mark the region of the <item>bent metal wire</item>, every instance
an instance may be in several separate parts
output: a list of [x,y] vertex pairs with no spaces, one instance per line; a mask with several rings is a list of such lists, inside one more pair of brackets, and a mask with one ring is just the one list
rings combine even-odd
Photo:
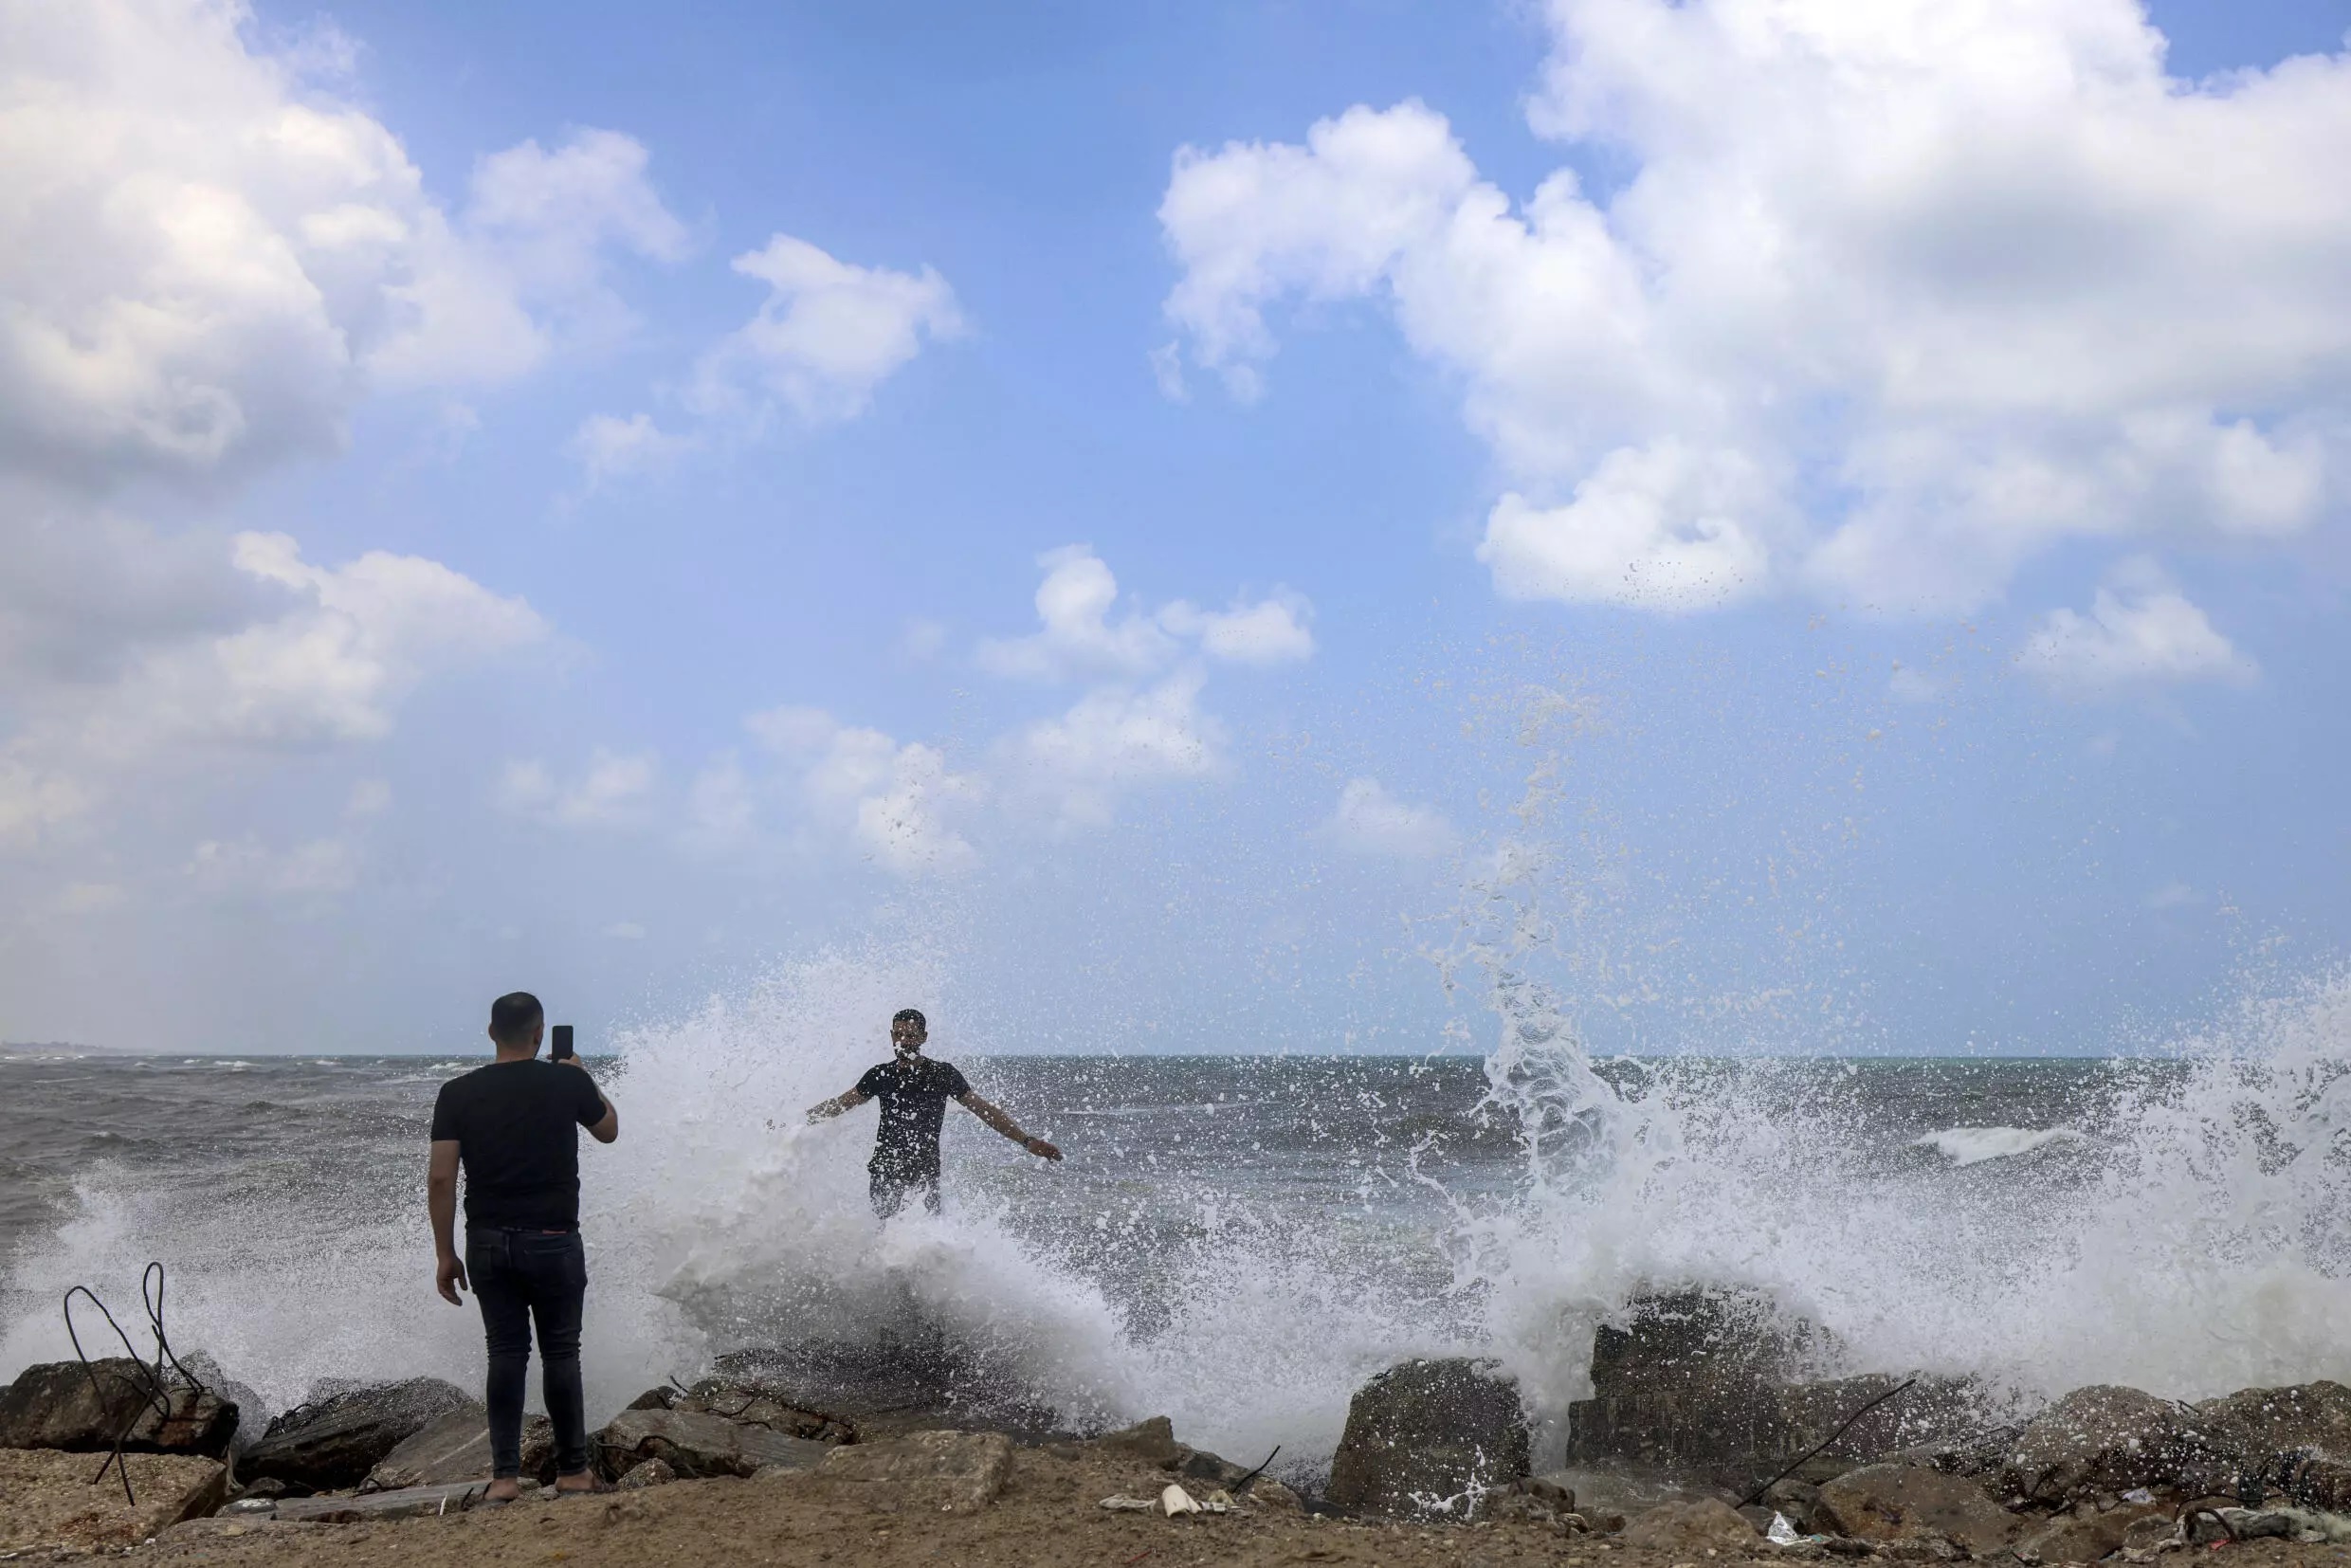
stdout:
[[114,1436],[111,1450],[91,1484],[101,1482],[110,1466],[118,1475],[129,1505],[137,1506],[122,1448],[140,1420],[152,1411],[161,1422],[172,1417],[173,1385],[165,1379],[166,1365],[194,1398],[208,1392],[205,1384],[180,1362],[169,1345],[165,1325],[165,1268],[160,1261],[151,1261],[140,1275],[141,1301],[156,1347],[153,1367],[141,1357],[104,1302],[87,1285],[76,1285],[64,1295],[62,1308],[69,1339],[95,1393],[101,1414],[108,1409],[107,1390],[99,1371],[81,1342],[73,1316],[76,1296],[82,1297],[100,1313],[122,1345],[137,1375],[135,1378],[111,1370],[107,1374],[137,1395],[130,1405],[128,1416]]

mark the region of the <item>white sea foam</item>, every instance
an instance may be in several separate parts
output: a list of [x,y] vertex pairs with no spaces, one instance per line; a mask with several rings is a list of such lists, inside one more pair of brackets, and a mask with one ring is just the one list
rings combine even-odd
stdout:
[[1931,1149],[1946,1158],[1954,1167],[1964,1167],[2028,1154],[2051,1144],[2081,1143],[2087,1140],[2078,1129],[2063,1127],[2041,1129],[1960,1126],[1927,1134],[1913,1140],[1913,1146]]
[[1352,1253],[1325,1226],[1260,1213],[1224,1195],[1161,1192],[1161,1205],[1192,1218],[1192,1241],[1164,1266],[1163,1311],[1149,1335],[1138,1335],[1102,1288],[1036,1243],[1020,1240],[1007,1215],[965,1200],[946,1224],[911,1214],[878,1231],[870,1218],[859,1125],[801,1125],[804,1107],[848,1087],[884,1048],[881,1022],[904,1004],[950,1018],[944,965],[897,948],[888,956],[838,954],[779,970],[743,997],[716,999],[680,1025],[628,1036],[612,1090],[627,1134],[586,1225],[619,1241],[614,1264],[637,1284],[641,1320],[609,1345],[675,1345],[682,1371],[726,1344],[882,1343],[920,1322],[975,1351],[1074,1425],[1168,1413],[1198,1443],[1261,1452],[1280,1442],[1310,1454],[1335,1444],[1352,1387],[1395,1354],[1443,1347],[1442,1314],[1386,1286],[1383,1261]]
[[1492,1066],[1497,1093],[1529,1128],[1526,1195],[1510,1212],[1464,1224],[1463,1273],[1487,1290],[1493,1340],[1553,1413],[1586,1388],[1581,1351],[1591,1325],[1645,1285],[1692,1283],[1755,1286],[1835,1331],[1849,1347],[1848,1366],[1970,1372],[2030,1395],[2111,1381],[2179,1397],[2351,1374],[2351,1349],[2339,1331],[2351,1301],[2351,1177],[2341,1140],[2351,1128],[2351,984],[2338,976],[2243,1012],[2197,1049],[2185,1078],[2160,1091],[2118,1082],[2084,1182],[2059,1194],[2028,1179],[1990,1184],[1858,1173],[1849,1154],[1858,1107],[1804,1117],[1755,1118],[1735,1082],[1680,1083],[1669,1073],[1627,1095],[1591,1075],[1539,994],[1504,994],[1513,1030]]

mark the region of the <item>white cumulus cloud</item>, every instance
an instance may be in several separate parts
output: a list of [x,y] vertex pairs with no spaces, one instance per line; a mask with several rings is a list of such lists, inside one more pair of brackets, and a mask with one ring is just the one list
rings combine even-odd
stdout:
[[581,468],[587,486],[592,490],[611,480],[629,477],[665,467],[696,445],[694,437],[663,430],[648,413],[639,412],[626,418],[609,414],[593,414],[584,420],[571,440],[571,454]]
[[1125,792],[1164,782],[1206,780],[1227,769],[1225,725],[1198,704],[1204,676],[1196,666],[1187,666],[1142,691],[1109,686],[1086,694],[1062,715],[1033,722],[1010,738],[1007,762],[1028,790],[1047,799],[1065,825],[1097,826],[1109,821],[1118,797]]
[[981,667],[999,676],[1044,680],[1086,676],[1137,677],[1163,667],[1179,650],[1179,644],[1150,616],[1136,612],[1113,623],[1109,617],[1118,598],[1118,586],[1110,568],[1086,546],[1073,544],[1039,556],[1045,575],[1033,597],[1041,629],[1026,637],[984,641],[977,651]]
[[932,267],[912,273],[843,262],[804,240],[777,233],[763,249],[739,256],[731,264],[737,272],[768,284],[771,293],[753,319],[707,353],[699,367],[691,401],[702,413],[758,412],[778,402],[811,424],[847,419],[865,410],[879,384],[915,358],[924,342],[959,337],[965,328],[951,287]]
[[660,774],[658,757],[651,753],[623,754],[600,747],[593,750],[584,769],[569,783],[560,782],[543,762],[536,759],[509,762],[501,774],[495,793],[499,804],[508,811],[572,828],[601,828],[633,825],[645,821]]
[[244,533],[232,541],[232,563],[243,574],[282,591],[296,607],[226,635],[178,643],[141,658],[116,687],[90,706],[79,729],[89,751],[129,757],[178,740],[262,748],[303,748],[339,741],[378,740],[391,732],[395,705],[427,675],[529,643],[545,635],[546,625],[527,602],[496,594],[434,560],[374,551],[338,569],[305,562],[295,540],[282,534]]
[[1037,561],[1046,574],[1033,598],[1041,629],[1025,637],[983,640],[976,653],[981,668],[999,676],[1045,681],[1088,678],[1129,681],[1150,677],[1193,650],[1224,662],[1267,665],[1312,656],[1311,606],[1303,596],[1284,590],[1255,603],[1237,599],[1224,611],[1211,611],[1179,600],[1152,614],[1138,608],[1114,619],[1120,593],[1112,570],[1086,545],[1071,545],[1045,553]]
[[[819,708],[785,707],[752,716],[746,726],[790,768],[801,805],[825,832],[843,834],[859,854],[897,876],[953,874],[977,864],[978,854],[955,825],[955,818],[985,793],[977,777],[951,771],[941,751],[921,742],[900,742],[879,730],[845,725]],[[711,808],[722,814],[736,811],[743,793],[738,769],[733,781],[723,774],[706,775]]]
[[65,667],[9,672],[0,684],[15,700],[21,723],[0,750],[0,838],[27,839],[78,817],[140,772],[381,741],[392,732],[401,703],[430,676],[473,666],[545,638],[547,626],[526,601],[496,593],[436,561],[377,551],[336,568],[310,563],[284,534],[244,533],[228,542],[226,571],[201,579],[205,595],[221,595],[235,611],[225,630],[204,625],[218,610],[116,633],[106,656],[77,651]]
[[2018,665],[2057,692],[2091,698],[2167,684],[2201,681],[2246,684],[2257,675],[2258,665],[2214,628],[2204,611],[2162,580],[2141,576],[2138,581],[2097,589],[2087,614],[2063,608],[2047,614],[2017,654]]
[[0,462],[16,471],[101,487],[141,471],[200,477],[249,472],[287,453],[333,449],[349,409],[369,384],[499,380],[533,367],[566,325],[625,316],[602,282],[606,256],[614,250],[674,258],[683,240],[645,177],[645,150],[617,133],[582,130],[551,153],[530,142],[481,163],[465,211],[454,219],[434,201],[396,136],[315,78],[319,51],[258,48],[248,8],[229,0],[89,0],[70,5],[10,5],[0,22]]
[[1225,611],[1205,611],[1180,601],[1160,611],[1160,624],[1178,635],[1195,640],[1201,652],[1212,660],[1262,666],[1310,659],[1316,647],[1308,625],[1312,610],[1303,596],[1286,593],[1252,603],[1236,601]]
[[1700,454],[1668,438],[1648,447],[1612,451],[1576,487],[1572,501],[1557,507],[1537,507],[1516,492],[1504,495],[1493,510],[1477,557],[1490,567],[1497,591],[1507,598],[1620,603],[1668,611],[1711,608],[1756,593],[1769,586],[1770,561],[1755,523],[1760,510],[1776,504],[1751,462],[1737,452]]
[[1359,855],[1403,859],[1427,859],[1449,852],[1459,842],[1459,833],[1439,811],[1396,799],[1374,777],[1357,777],[1344,784],[1332,815],[1322,826],[1322,835],[1343,850]]
[[1460,387],[1465,419],[1495,450],[1509,493],[1493,508],[1481,554],[1504,594],[1681,610],[1795,586],[1886,611],[1961,610],[1996,595],[2019,565],[2065,539],[2181,534],[2270,540],[2308,528],[2334,493],[2351,418],[2351,209],[2337,190],[2351,151],[2351,56],[2308,57],[2194,83],[2166,75],[2163,40],[2135,0],[1550,0],[1551,51],[1528,111],[1533,129],[1624,176],[1596,191],[1561,167],[1519,204],[1477,172],[1444,116],[1418,102],[1355,108],[1313,125],[1303,140],[1179,152],[1158,215],[1181,272],[1165,305],[1192,357],[1245,397],[1259,394],[1285,306],[1363,298],[1383,305],[1408,345]]

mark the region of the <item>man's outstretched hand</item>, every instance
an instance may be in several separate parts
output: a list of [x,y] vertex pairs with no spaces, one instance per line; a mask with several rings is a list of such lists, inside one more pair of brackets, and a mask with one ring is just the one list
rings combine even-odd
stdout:
[[1028,1152],[1052,1162],[1059,1162],[1065,1158],[1057,1146],[1042,1139],[1030,1137],[1024,1140],[1024,1146]]
[[462,1260],[454,1255],[445,1255],[438,1260],[436,1267],[436,1287],[441,1297],[452,1304],[463,1304],[459,1290],[470,1287]]

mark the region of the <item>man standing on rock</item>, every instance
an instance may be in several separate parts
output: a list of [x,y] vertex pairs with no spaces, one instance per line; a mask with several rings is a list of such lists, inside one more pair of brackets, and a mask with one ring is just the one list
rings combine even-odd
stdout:
[[871,1200],[877,1215],[885,1220],[898,1213],[910,1196],[918,1194],[932,1214],[940,1211],[940,1140],[946,1101],[957,1100],[986,1124],[1031,1154],[1055,1162],[1064,1157],[1055,1145],[1024,1133],[1005,1113],[973,1091],[957,1068],[920,1054],[928,1033],[922,1012],[909,1008],[896,1013],[890,1027],[896,1060],[868,1069],[853,1089],[811,1108],[809,1122],[824,1121],[874,1099],[881,1102],[876,1149],[869,1164]]
[[[507,1502],[519,1494],[522,1409],[534,1319],[541,1353],[543,1395],[554,1431],[558,1489],[569,1492],[595,1489],[589,1464],[580,1358],[586,1268],[578,1220],[577,1129],[609,1145],[618,1138],[618,1115],[575,1056],[545,1062],[537,1057],[544,1030],[544,1009],[531,994],[515,992],[494,1002],[487,1033],[496,1047],[496,1061],[442,1085],[431,1123],[428,1204],[437,1252],[436,1285],[443,1298],[455,1305],[470,1281],[483,1315],[487,1351],[486,1401],[493,1472],[488,1498]],[[460,1166],[465,1172],[465,1251],[462,1262],[452,1240]]]

